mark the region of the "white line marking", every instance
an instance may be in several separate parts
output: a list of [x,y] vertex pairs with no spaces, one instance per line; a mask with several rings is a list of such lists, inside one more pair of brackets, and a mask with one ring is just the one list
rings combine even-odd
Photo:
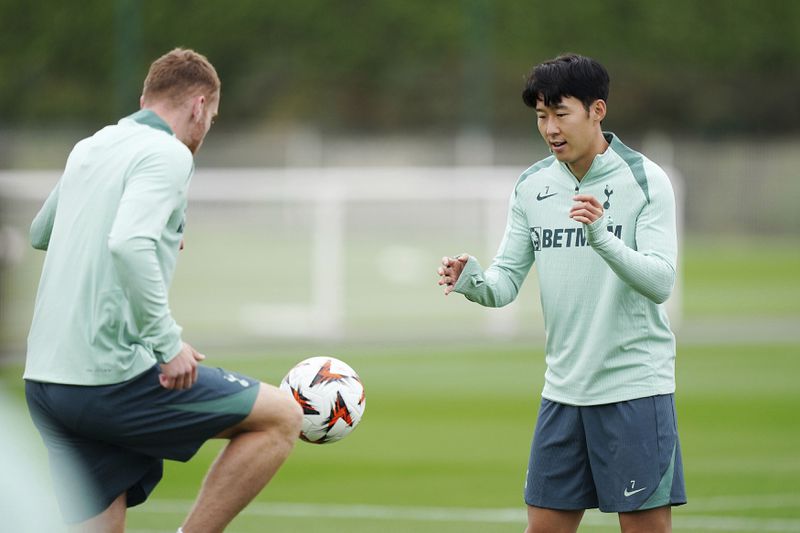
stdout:
[[[354,505],[254,502],[247,506],[241,514],[258,516],[311,517],[381,519],[390,520],[471,522],[494,523],[513,523],[526,521],[526,512],[524,508],[503,509],[480,509],[458,508],[391,506],[375,505]],[[154,500],[144,505],[141,512],[162,513],[187,513],[193,502],[170,500]]]
[[[369,505],[350,505],[262,502],[253,502],[242,512],[242,516],[285,517],[302,518],[306,517],[352,519],[364,519],[419,522],[526,523],[526,513],[525,508],[511,508],[481,509],[446,507],[424,507]],[[673,514],[673,526],[679,531],[773,532],[778,533],[800,532],[800,519],[762,518],[719,516],[685,515],[694,506],[690,503],[691,507],[679,508]],[[800,495],[782,494],[709,498],[698,503],[696,510],[759,508],[757,501],[769,508],[794,508]],[[153,499],[135,512],[145,514],[169,514],[184,515],[190,508],[193,502],[186,500],[161,500]],[[619,523],[615,514],[605,514],[595,510],[589,510],[582,520],[584,526],[613,526]]]
[[759,509],[781,509],[800,508],[800,493],[786,493],[782,494],[735,495],[700,498],[689,498],[689,503],[686,507],[686,512],[691,512],[696,510],[704,512],[726,510]]
[[768,532],[785,533],[796,533],[800,531],[800,519],[753,518],[737,517],[703,516],[678,517],[673,515],[673,527],[679,530],[690,531],[717,531],[740,532],[753,532],[764,533]]

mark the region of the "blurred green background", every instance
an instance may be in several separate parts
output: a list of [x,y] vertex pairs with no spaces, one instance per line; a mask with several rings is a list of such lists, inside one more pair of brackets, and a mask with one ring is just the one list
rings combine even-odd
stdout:
[[[456,295],[444,299],[435,283],[439,257],[467,250],[488,264],[501,238],[507,197],[520,171],[545,155],[532,112],[521,103],[523,81],[533,65],[567,50],[590,55],[606,64],[612,79],[606,127],[668,169],[678,192],[681,217],[681,278],[669,306],[678,341],[678,411],[690,504],[675,510],[675,531],[800,532],[800,390],[796,378],[800,369],[800,149],[800,67],[800,3],[789,0],[576,1],[568,4],[534,1],[233,2],[89,1],[76,5],[46,0],[23,3],[0,0],[0,386],[23,413],[21,376],[27,331],[43,255],[27,247],[27,228],[77,140],[137,109],[139,92],[150,61],[176,45],[195,48],[215,63],[224,84],[220,116],[198,156],[184,250],[171,292],[171,308],[189,340],[218,363],[274,383],[299,359],[316,354],[334,354],[357,368],[366,384],[368,407],[361,427],[347,440],[325,448],[302,443],[274,481],[230,528],[233,532],[521,531],[525,521],[521,489],[544,371],[541,317],[534,275],[510,309],[484,310]],[[210,443],[188,465],[172,464],[150,502],[130,512],[130,532],[174,532],[219,444]],[[589,512],[580,531],[615,531],[615,517]],[[42,462],[42,446],[34,434],[29,446]],[[14,435],[33,431],[16,421]]]
[[800,110],[794,89],[799,81],[800,41],[797,36],[800,6],[792,0],[723,0],[655,2],[575,0],[568,7],[554,2],[465,0],[368,2],[308,0],[301,3],[243,0],[223,6],[213,2],[167,2],[156,0],[86,0],[79,7],[54,0],[24,2],[0,1],[0,70],[0,113],[6,125],[80,124],[90,129],[134,108],[149,62],[176,44],[193,47],[205,53],[218,68],[224,83],[225,99],[219,127],[237,128],[303,122],[334,132],[449,132],[474,123],[496,132],[529,133],[530,121],[519,107],[522,80],[533,64],[568,50],[597,56],[612,72],[610,125],[630,133],[651,128],[701,136],[794,134]]

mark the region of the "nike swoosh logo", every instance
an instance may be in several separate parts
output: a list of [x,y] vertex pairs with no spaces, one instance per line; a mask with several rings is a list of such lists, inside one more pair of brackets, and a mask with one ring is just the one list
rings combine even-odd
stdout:
[[623,494],[624,494],[625,497],[629,497],[644,490],[646,490],[647,486],[643,488],[637,489],[632,491],[628,491],[627,488],[625,489]]
[[536,197],[538,201],[541,201],[550,197],[557,195],[559,193],[551,193],[543,196],[540,192]]

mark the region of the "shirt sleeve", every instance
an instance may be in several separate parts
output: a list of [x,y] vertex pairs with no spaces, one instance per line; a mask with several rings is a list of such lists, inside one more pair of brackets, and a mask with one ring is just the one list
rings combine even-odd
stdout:
[[454,287],[455,291],[464,294],[467,299],[488,307],[502,307],[513,301],[516,297],[534,261],[534,252],[526,217],[518,204],[515,190],[510,200],[507,226],[498,251],[490,267],[484,272],[475,257],[470,257]]
[[108,240],[113,263],[132,309],[134,320],[144,341],[153,346],[154,353],[159,362],[165,363],[172,359],[181,349],[181,330],[171,315],[168,305],[168,289],[158,259],[156,246],[173,211],[181,205],[186,183],[191,172],[191,162],[188,168],[165,153],[156,153],[144,159],[132,172],[126,181],[120,203]]
[[57,208],[61,181],[59,181],[50,193],[42,207],[35,217],[31,225],[29,236],[32,247],[39,250],[47,250],[52,232]]
[[636,249],[630,248],[622,241],[606,230],[607,220],[605,216],[588,226],[587,241],[604,260],[620,279],[629,285],[635,290],[656,303],[663,303],[671,294],[676,278],[677,250],[677,237],[674,193],[666,175],[660,174],[661,179],[655,179],[650,182],[650,201],[646,203],[636,219],[635,230]]

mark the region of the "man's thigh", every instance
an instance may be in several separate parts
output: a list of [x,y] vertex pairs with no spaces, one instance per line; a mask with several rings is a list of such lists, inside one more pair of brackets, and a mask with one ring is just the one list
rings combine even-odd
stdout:
[[584,513],[584,510],[565,511],[528,506],[527,510],[528,520],[528,524],[525,533],[575,533],[577,530]]
[[584,431],[579,407],[562,404],[543,399],[540,407],[531,450],[524,492],[526,504],[535,507],[560,510],[577,510],[597,507],[597,497],[590,467]]
[[604,512],[632,512],[686,503],[680,445],[678,438],[673,395],[661,395],[603,405],[585,407],[581,409],[589,452],[589,457],[600,510]]
[[671,512],[671,507],[667,506],[648,510],[632,512],[619,513],[619,520],[621,533],[668,533],[672,531]]
[[[175,391],[160,387],[157,366],[127,382],[112,385],[90,387],[28,382],[26,389],[30,412],[47,446],[57,494],[65,519],[69,522],[83,521],[102,511],[122,493],[126,493],[129,507],[143,502],[161,479],[163,459],[186,461],[209,439],[243,420],[250,412],[261,384],[257,381],[235,373],[201,366],[198,370],[198,380],[190,389]],[[73,487],[79,478],[88,489],[77,499]]]
[[131,451],[163,459],[186,461],[209,439],[244,420],[251,413],[261,382],[233,372],[200,365],[198,369],[198,379],[191,388],[182,390],[165,389],[160,384],[157,370],[153,369],[132,381],[90,392],[90,401],[94,403],[98,412],[81,422],[78,432],[87,437],[111,443]]
[[286,422],[298,408],[298,404],[291,395],[275,386],[261,382],[258,393],[250,412],[245,418],[235,425],[231,426],[213,437],[228,439],[241,432],[260,431],[285,424]]

